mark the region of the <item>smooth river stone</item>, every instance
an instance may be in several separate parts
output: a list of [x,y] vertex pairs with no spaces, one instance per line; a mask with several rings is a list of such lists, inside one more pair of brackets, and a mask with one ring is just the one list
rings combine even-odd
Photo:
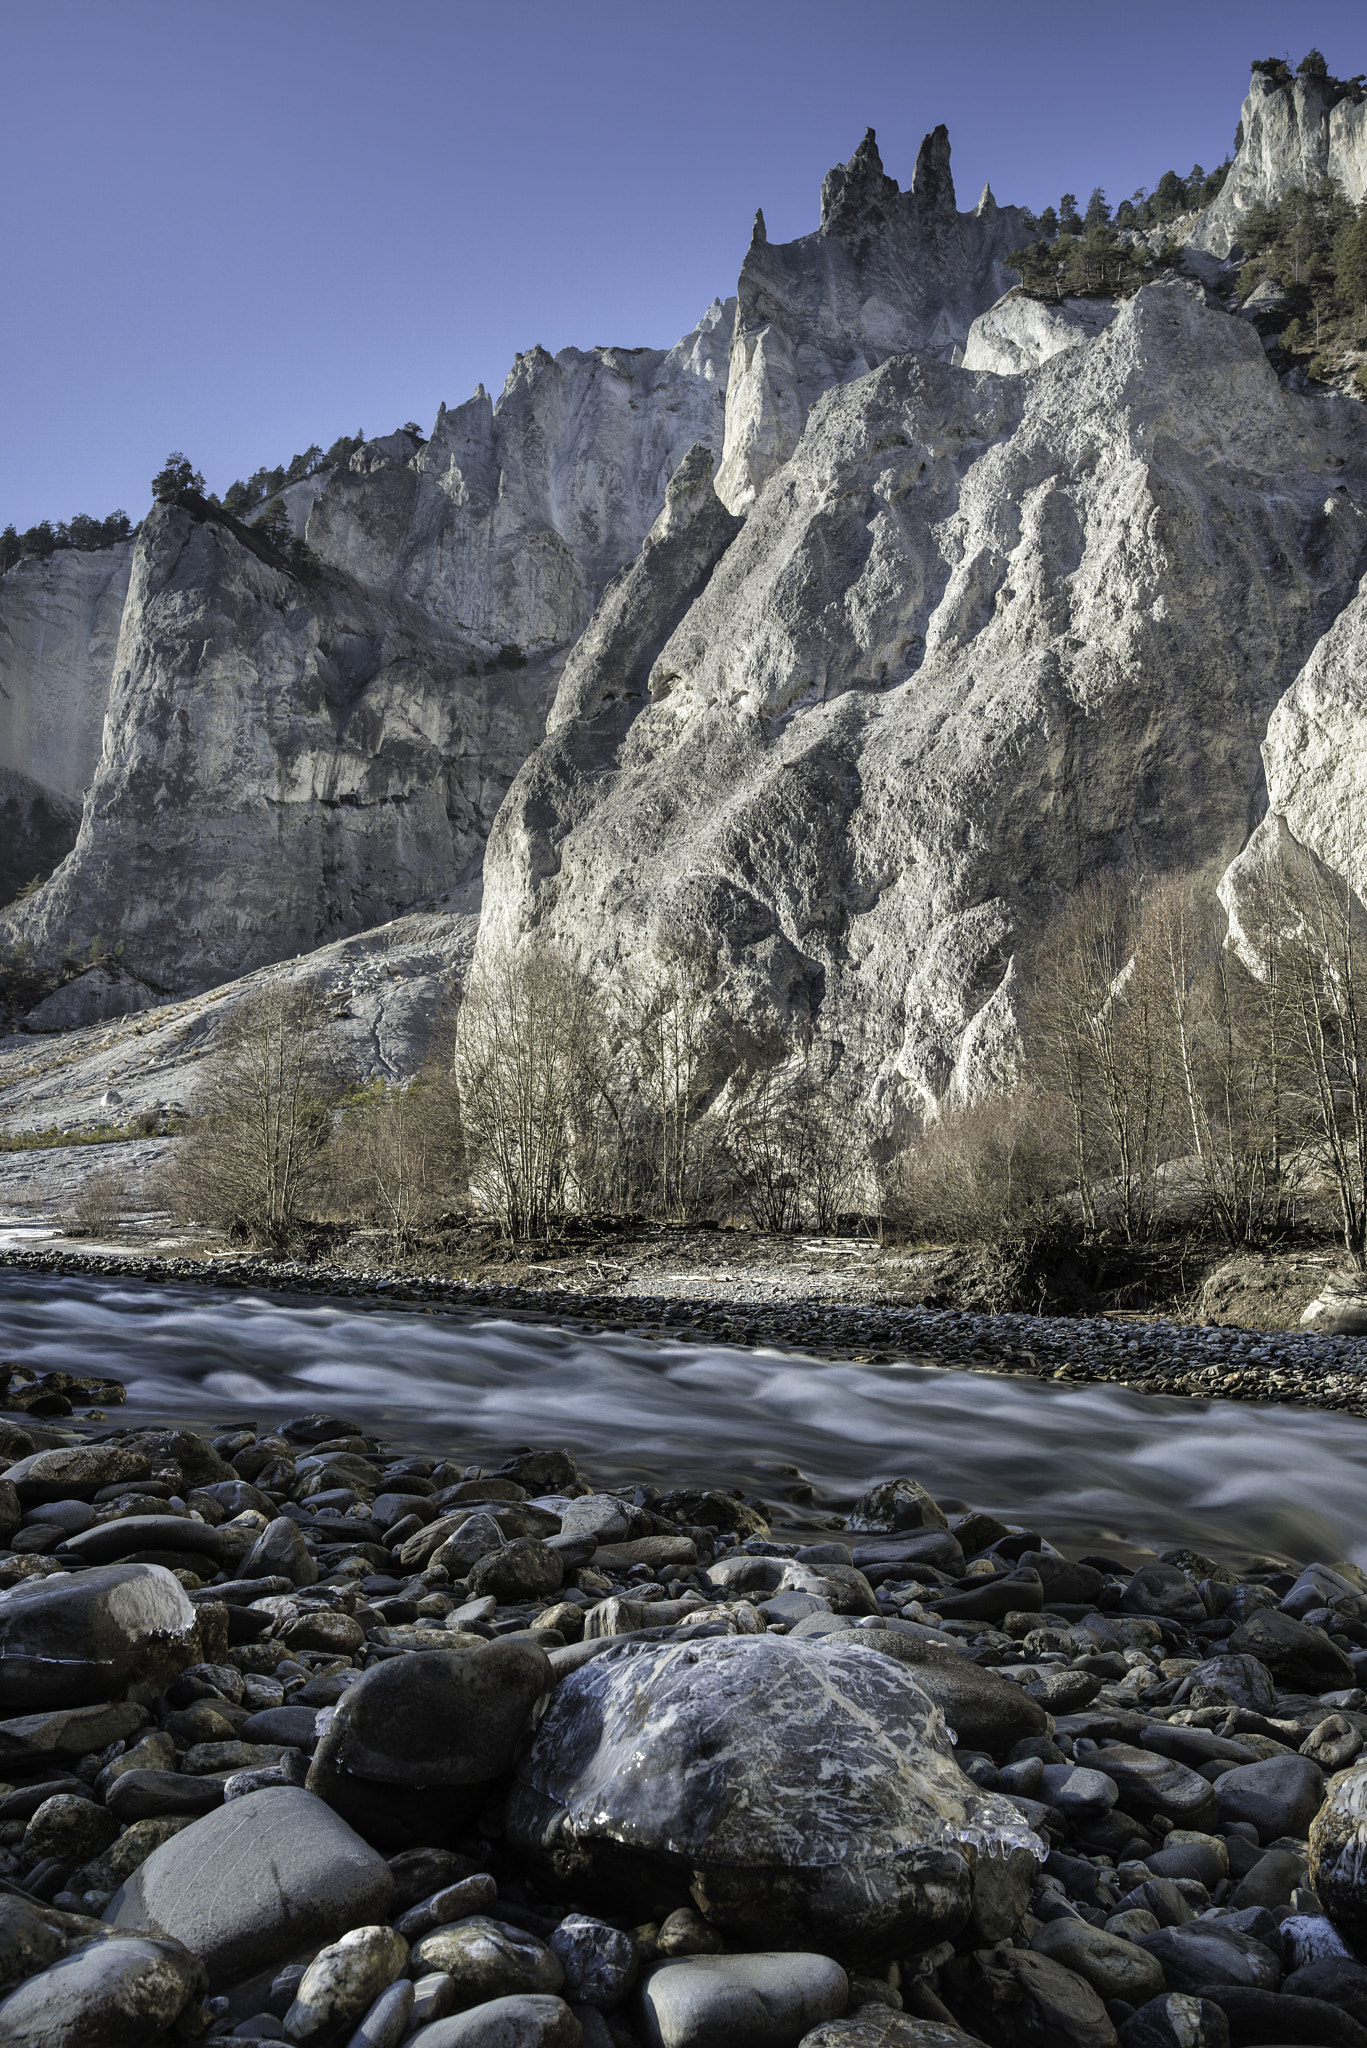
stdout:
[[164,1683],[198,1656],[196,1612],[180,1582],[158,1566],[128,1563],[28,1580],[0,1593],[0,1705],[10,1709],[91,1705],[108,1700],[134,1681]]
[[815,1638],[738,1637],[615,1646],[562,1680],[520,1765],[506,1811],[506,1837],[520,1851],[590,1884],[626,1884],[647,1908],[652,1886],[672,1903],[688,1884],[707,1918],[739,1939],[883,1953],[929,1946],[964,1926],[971,1908],[971,1875],[959,1845],[966,1840],[1000,1852],[1037,1845],[1008,1801],[980,1792],[955,1764],[942,1719],[908,1668],[861,1645]]
[[214,1990],[288,1960],[300,1949],[331,1941],[354,1927],[384,1921],[392,1902],[394,1882],[386,1862],[333,1811],[301,1788],[281,1787],[253,1793],[219,1808],[157,1848],[112,1899],[103,1917],[117,1927],[145,1931],[179,1941],[204,1960]]

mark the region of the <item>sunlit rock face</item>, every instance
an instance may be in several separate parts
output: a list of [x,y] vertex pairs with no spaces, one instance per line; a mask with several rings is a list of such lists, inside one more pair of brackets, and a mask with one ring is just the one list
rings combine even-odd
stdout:
[[1282,85],[1255,71],[1241,110],[1243,139],[1223,188],[1193,227],[1192,244],[1224,258],[1238,243],[1241,223],[1255,204],[1274,204],[1295,186],[1311,191],[1327,177],[1335,179],[1346,198],[1357,204],[1367,195],[1367,100],[1358,91],[1338,98],[1327,82],[1308,76]]
[[795,450],[671,627],[689,575],[643,555],[633,610],[656,643],[621,656],[581,643],[563,677],[548,737],[515,780],[491,840],[486,872],[486,941],[537,931],[559,936],[610,981],[623,965],[691,946],[710,959],[717,1002],[755,1031],[814,1027],[875,1104],[929,1106],[956,1080],[970,1092],[1010,1067],[1019,951],[1078,882],[1109,864],[1218,869],[1238,852],[1265,809],[1262,740],[1274,707],[1356,588],[1367,548],[1367,434],[1359,407],[1285,392],[1246,323],[1209,307],[1200,287],[1171,281],[1143,289],[1103,332],[1020,376],[977,374],[910,352],[818,399]]

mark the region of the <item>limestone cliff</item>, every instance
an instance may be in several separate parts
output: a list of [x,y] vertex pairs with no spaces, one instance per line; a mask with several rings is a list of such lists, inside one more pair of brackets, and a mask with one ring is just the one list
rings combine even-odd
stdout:
[[1196,247],[1226,258],[1238,242],[1241,222],[1253,205],[1275,203],[1294,187],[1312,189],[1327,177],[1335,179],[1346,197],[1357,204],[1367,196],[1367,99],[1359,88],[1345,92],[1314,76],[1280,84],[1261,72],[1254,72],[1241,112],[1242,142],[1223,188],[1195,225],[1190,238]]
[[98,759],[114,655],[134,550],[132,541],[96,551],[61,550],[44,560],[22,560],[0,579],[0,767],[15,771],[43,789],[79,803]]
[[0,937],[29,937],[44,958],[74,943],[123,940],[125,965],[150,984],[174,991],[198,989],[374,924],[477,873],[485,837],[505,788],[542,727],[545,675],[536,667],[475,673],[469,643],[440,632],[428,614],[401,600],[380,601],[331,571],[302,580],[249,549],[226,524],[161,505],[143,523],[117,652],[103,745],[74,850],[45,887],[0,923]]
[[829,171],[823,186],[818,230],[791,243],[771,245],[760,214],[741,270],[726,403],[726,434],[717,492],[732,511],[747,509],[764,483],[792,454],[811,406],[821,394],[912,348],[948,361],[960,353],[972,321],[1016,281],[1004,259],[1026,238],[1020,209],[998,207],[987,187],[972,213],[957,212],[947,131],[941,126],[923,140],[911,185],[904,193],[884,171],[872,129],[848,163]]
[[419,446],[403,433],[365,445],[329,481],[308,515],[307,540],[322,558],[371,588],[417,602],[445,628],[468,635],[487,654],[510,642],[538,653],[563,644],[581,632],[605,583],[636,555],[662,504],[667,480],[695,442],[721,452],[728,355],[735,302],[715,301],[696,328],[669,351],[625,348],[565,349],[553,357],[538,347],[518,357],[496,404],[481,389],[463,405],[440,413],[429,442]]
[[[1301,399],[1282,390],[1248,324],[1211,308],[1195,284],[1148,286],[1102,332],[1019,377],[966,372],[925,354],[903,354],[817,400],[789,463],[774,476],[649,666],[648,699],[619,692],[638,661],[584,648],[567,669],[547,739],[515,781],[490,843],[485,893],[488,938],[538,929],[562,937],[609,980],[619,963],[689,943],[712,956],[718,1000],[743,1020],[811,1023],[886,1113],[939,1098],[956,1073],[968,1085],[1010,1045],[1013,956],[1059,899],[1098,867],[1132,861],[1156,870],[1229,861],[1265,804],[1259,744],[1274,706],[1355,590],[1367,558],[1367,424],[1351,402]],[[673,587],[662,556],[656,613],[667,619]]]

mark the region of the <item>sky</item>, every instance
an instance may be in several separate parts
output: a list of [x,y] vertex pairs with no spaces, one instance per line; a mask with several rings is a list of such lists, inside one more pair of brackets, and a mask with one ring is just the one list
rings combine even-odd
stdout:
[[0,0],[0,525],[148,507],[150,478],[172,447],[186,451],[213,489],[346,432],[385,433],[502,382],[517,350],[601,344],[668,346],[734,285],[758,206],[774,242],[816,227],[821,179],[874,126],[886,170],[906,186],[924,133],[947,122],[960,207],[972,206],[986,181],[1000,201],[1034,207],[1102,185],[1113,203],[1170,169],[1211,168],[1230,150],[1252,58],[1322,51],[1338,76],[1367,70],[1367,19],[1360,1],[1150,0],[1140,11],[1096,5],[890,0],[692,0],[689,6],[522,0],[516,7],[408,0]]

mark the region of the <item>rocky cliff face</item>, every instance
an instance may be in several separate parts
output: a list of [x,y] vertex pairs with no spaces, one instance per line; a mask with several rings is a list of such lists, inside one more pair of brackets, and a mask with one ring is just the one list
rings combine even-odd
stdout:
[[376,599],[335,573],[301,580],[251,553],[224,524],[155,506],[140,537],[117,656],[103,746],[74,851],[42,891],[7,917],[4,934],[32,938],[41,956],[100,937],[124,940],[126,966],[166,990],[197,989],[362,929],[477,872],[485,836],[506,786],[540,730],[546,677],[538,667],[470,674],[473,651],[413,605]]
[[14,771],[46,790],[79,803],[99,758],[103,721],[135,545],[130,542],[94,552],[62,550],[43,561],[23,560],[0,579],[0,767]]
[[[0,938],[31,940],[42,958],[99,936],[124,939],[127,964],[154,987],[183,993],[315,947],[453,889],[476,902],[484,840],[511,777],[539,739],[565,644],[582,631],[603,586],[639,551],[682,456],[696,443],[719,455],[733,304],[717,303],[673,350],[532,351],[519,359],[496,406],[483,395],[440,417],[428,443],[404,432],[362,446],[347,465],[297,488],[291,516],[324,566],[302,580],[252,553],[225,524],[155,507],[134,550],[21,565],[3,583],[14,647],[11,723],[23,759],[90,790],[78,838],[67,809],[65,838],[44,818],[53,861],[75,846],[49,885],[0,924]],[[12,882],[31,879],[36,839],[27,824]]]
[[666,483],[687,450],[699,441],[720,454],[734,301],[715,301],[696,328],[672,349],[531,350],[518,358],[495,405],[482,390],[455,410],[442,409],[429,441],[420,447],[403,433],[366,445],[331,479],[307,517],[308,543],[327,561],[371,589],[414,601],[446,628],[468,636],[488,655],[509,642],[538,653],[562,645],[582,630],[605,583],[636,555],[663,502]]
[[972,321],[1016,281],[1004,259],[1025,237],[1020,209],[998,207],[987,188],[972,213],[957,212],[947,131],[941,126],[923,141],[910,188],[904,192],[885,174],[872,129],[848,163],[829,172],[823,184],[820,225],[816,231],[789,244],[769,245],[760,214],[740,276],[727,398],[725,445],[717,492],[732,511],[746,510],[766,481],[792,454],[811,406],[824,391],[865,374],[893,356],[913,348],[945,361],[958,358]]
[[1253,204],[1277,202],[1293,187],[1312,189],[1328,176],[1336,180],[1347,198],[1356,203],[1367,197],[1367,99],[1354,94],[1337,98],[1326,82],[1309,76],[1281,85],[1261,73],[1254,73],[1241,110],[1243,140],[1223,189],[1197,222],[1190,238],[1195,246],[1225,258],[1238,243],[1240,224]]
[[689,943],[711,956],[718,1000],[743,1021],[812,1024],[888,1113],[990,1075],[1012,1042],[1013,955],[1064,895],[1098,867],[1131,860],[1157,870],[1229,861],[1264,809],[1261,741],[1274,706],[1355,589],[1367,555],[1367,433],[1361,408],[1283,392],[1247,324],[1209,308],[1199,287],[1175,282],[1147,287],[1099,334],[1020,376],[974,374],[923,355],[902,355],[817,401],[790,462],[769,481],[700,593],[667,628],[694,568],[675,581],[663,553],[633,609],[657,620],[644,697],[618,687],[646,661],[584,646],[567,669],[546,741],[515,781],[492,838],[486,872],[487,938],[539,929],[564,939],[609,979],[620,963]]

